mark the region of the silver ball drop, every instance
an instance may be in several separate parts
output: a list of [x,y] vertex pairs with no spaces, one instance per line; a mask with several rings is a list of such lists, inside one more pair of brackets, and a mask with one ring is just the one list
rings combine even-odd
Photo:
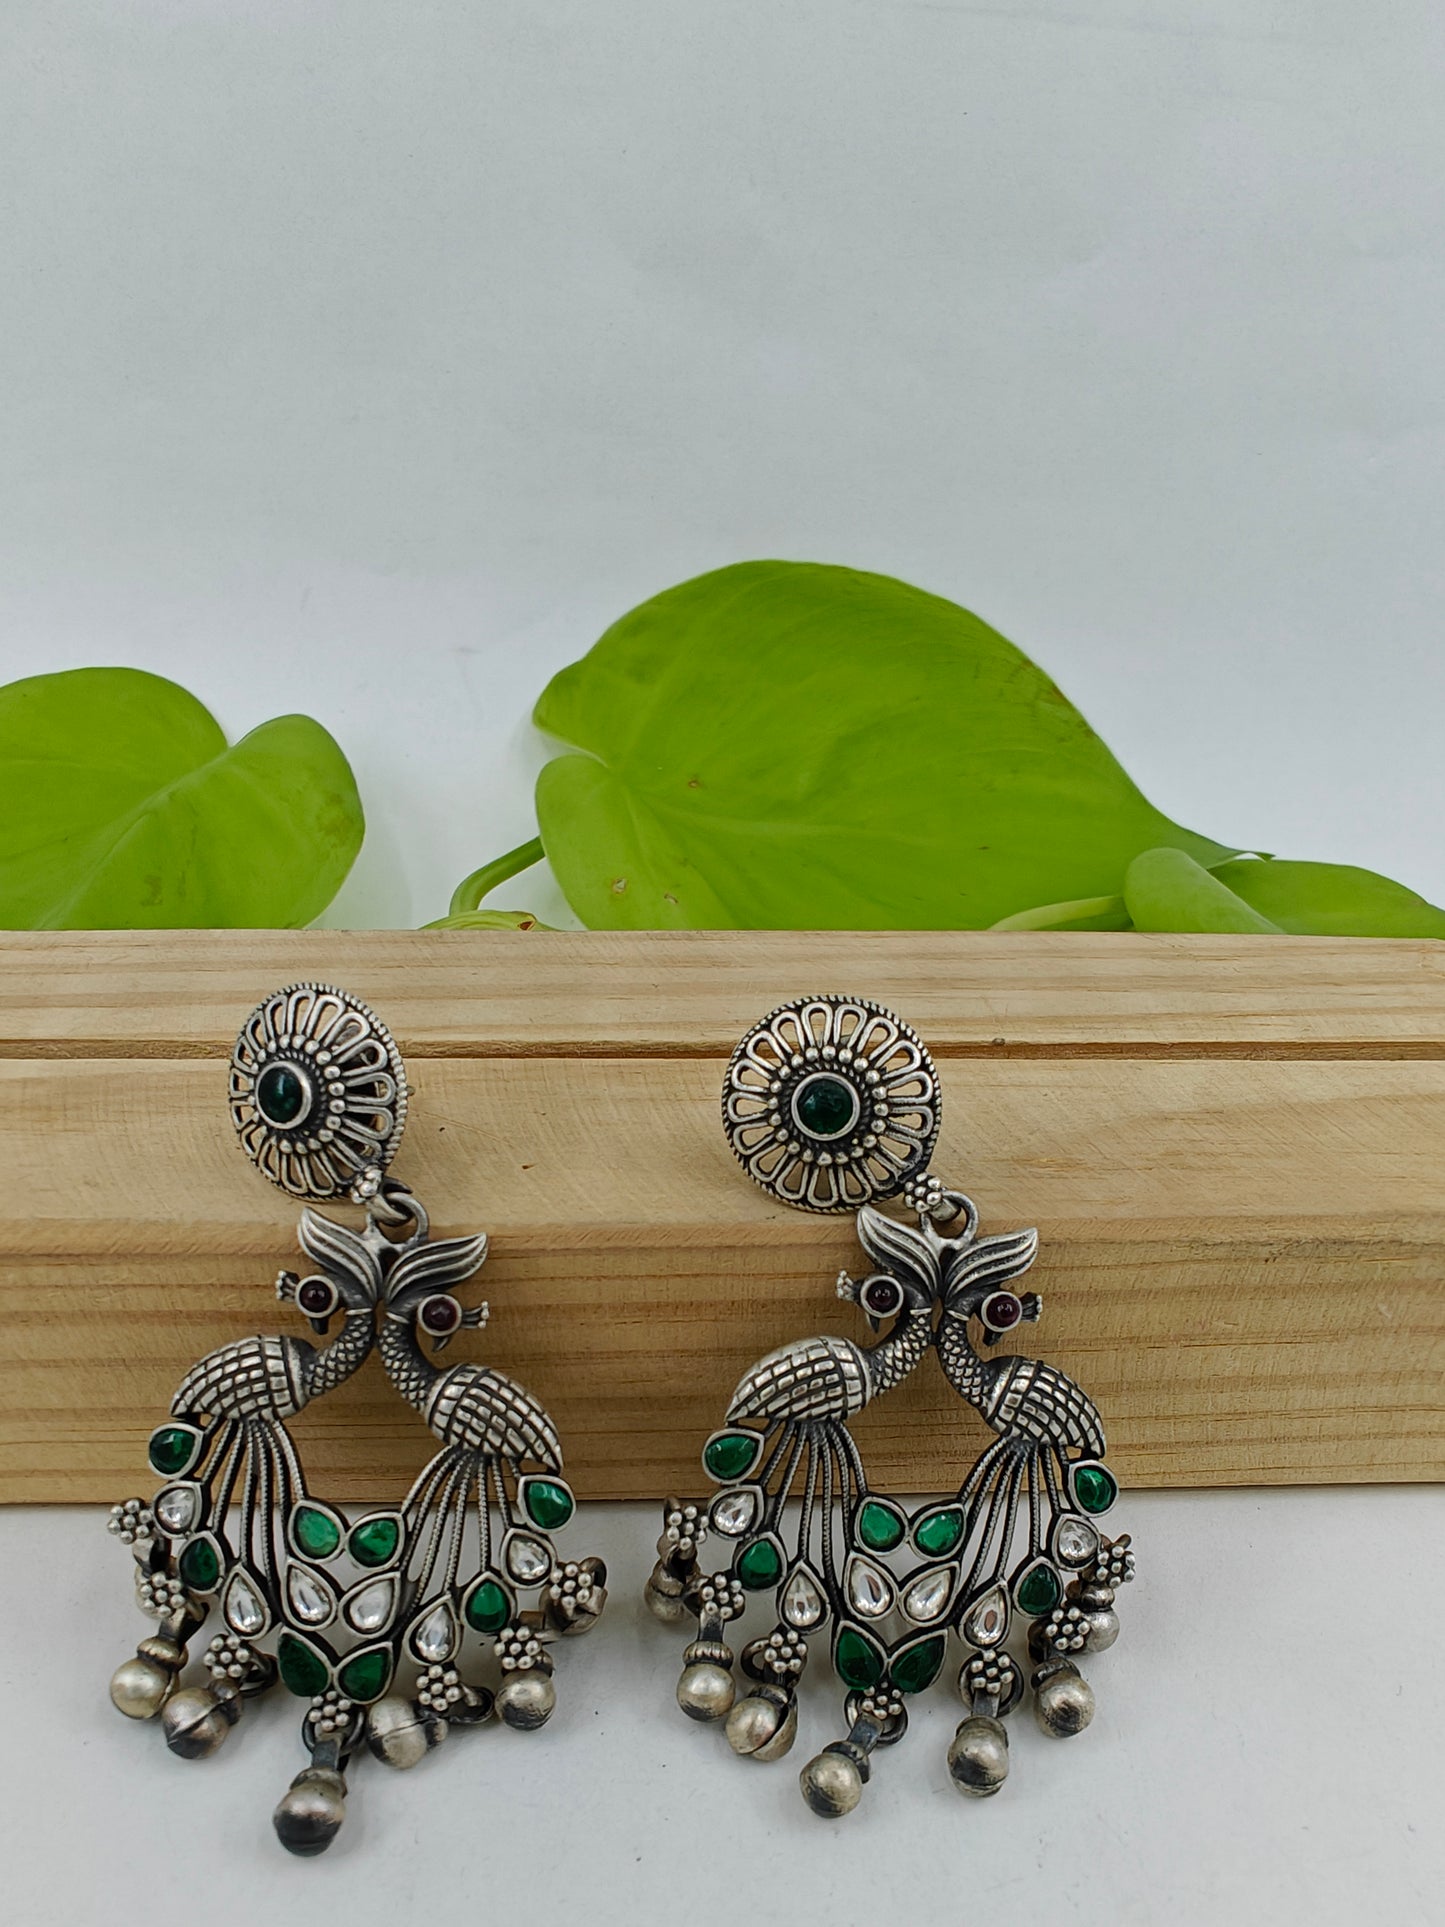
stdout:
[[447,1722],[431,1714],[413,1702],[397,1696],[388,1696],[372,1704],[366,1715],[366,1739],[369,1750],[375,1757],[396,1770],[406,1770],[416,1765],[447,1736]]
[[1072,1666],[1061,1668],[1036,1686],[1034,1700],[1035,1715],[1041,1729],[1056,1737],[1068,1737],[1083,1731],[1093,1719],[1095,1708],[1094,1694],[1087,1681]]
[[652,1615],[664,1624],[678,1624],[687,1616],[688,1610],[684,1603],[682,1582],[655,1570],[644,1588],[644,1600]]
[[730,1746],[739,1756],[767,1762],[783,1757],[793,1745],[797,1731],[797,1701],[790,1701],[784,1709],[772,1698],[750,1695],[735,1703],[726,1716],[725,1733]]
[[213,1691],[204,1687],[188,1687],[173,1693],[162,1709],[161,1720],[167,1747],[180,1758],[193,1759],[209,1757],[219,1749],[239,1714],[239,1699],[233,1706],[218,1699]]
[[145,1720],[157,1716],[171,1691],[175,1677],[174,1673],[153,1659],[138,1654],[119,1665],[112,1677],[109,1690],[112,1702],[121,1713],[130,1719]]
[[556,1703],[556,1688],[548,1675],[534,1672],[508,1674],[496,1694],[496,1710],[505,1723],[517,1730],[533,1730],[542,1726],[552,1714]]
[[983,1799],[994,1795],[1004,1783],[1009,1770],[1009,1745],[1007,1732],[1001,1720],[985,1715],[975,1715],[964,1720],[959,1726],[947,1756],[950,1775],[960,1794]]
[[310,1857],[324,1852],[338,1833],[345,1817],[346,1783],[341,1774],[333,1769],[310,1767],[298,1774],[273,1813],[273,1825],[282,1845],[290,1852],[302,1857]]
[[677,1687],[677,1700],[682,1711],[696,1721],[713,1721],[725,1717],[733,1706],[736,1689],[732,1674],[728,1669],[709,1661],[698,1661],[688,1665],[683,1671]]
[[810,1761],[800,1772],[799,1781],[803,1797],[814,1813],[824,1818],[837,1818],[853,1810],[861,1799],[863,1780],[857,1764],[845,1754],[826,1750]]
[[1117,1614],[1110,1608],[1101,1608],[1087,1614],[1088,1626],[1087,1648],[1090,1652],[1107,1650],[1114,1644],[1119,1636],[1120,1626]]

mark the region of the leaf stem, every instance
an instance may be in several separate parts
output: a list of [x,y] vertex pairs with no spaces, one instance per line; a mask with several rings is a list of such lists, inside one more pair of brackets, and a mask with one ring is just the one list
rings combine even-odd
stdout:
[[448,915],[454,917],[478,910],[482,901],[493,889],[544,859],[545,853],[540,837],[535,837],[478,869],[465,878],[454,891],[450,903]]

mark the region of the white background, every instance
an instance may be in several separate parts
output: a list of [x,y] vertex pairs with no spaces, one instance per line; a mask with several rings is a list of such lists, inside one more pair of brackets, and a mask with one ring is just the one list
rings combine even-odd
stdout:
[[[235,733],[293,707],[325,720],[351,756],[370,812],[368,847],[329,921],[404,925],[440,914],[459,876],[532,832],[530,705],[547,677],[635,601],[698,570],[765,553],[885,569],[975,607],[1051,670],[1161,808],[1226,842],[1379,867],[1442,901],[1445,307],[1445,17],[1433,0],[932,3],[481,0],[6,0],[0,12],[0,673],[131,663],[185,680]],[[674,1642],[630,1614],[652,1521],[613,1511],[595,1524],[624,1577],[615,1618],[564,1657],[561,1712],[544,1736],[470,1735],[406,1780],[358,1772],[354,1818],[333,1856],[306,1869],[276,1856],[264,1817],[293,1763],[294,1739],[244,1729],[213,1767],[186,1770],[104,1708],[98,1684],[135,1630],[120,1558],[90,1516],[5,1519],[7,1896],[18,1922],[253,1921],[311,1908],[365,1924],[444,1904],[493,1921],[627,1919],[1204,1923],[1445,1917],[1437,1604],[1445,1567],[1437,1492],[1140,1498],[1144,1566],[1090,1735],[1053,1750],[1021,1726],[1006,1794],[976,1810],[953,1798],[940,1766],[952,1720],[941,1701],[843,1829],[812,1825],[790,1772],[736,1766],[668,1711]],[[501,897],[555,918],[558,899],[530,878]]]

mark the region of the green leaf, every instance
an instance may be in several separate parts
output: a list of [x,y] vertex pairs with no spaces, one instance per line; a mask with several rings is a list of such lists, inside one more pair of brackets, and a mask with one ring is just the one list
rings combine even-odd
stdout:
[[1149,804],[1076,709],[1020,650],[963,608],[889,578],[821,565],[753,561],[703,576],[652,599],[611,627],[584,659],[553,678],[535,709],[538,726],[572,747],[540,772],[536,805],[545,851],[570,904],[586,925],[613,928],[963,928],[987,926],[1028,907],[1119,894],[1126,866],[1141,851],[1167,843],[1211,864],[1236,853],[1178,827]]
[[24,679],[0,688],[0,926],[11,928],[299,927],[314,919],[334,897],[360,848],[365,824],[352,773],[337,743],[307,716],[284,716],[256,728],[231,749],[212,715],[188,692],[164,678],[130,669],[85,669]]
[[1394,881],[1370,871],[1352,866],[1275,859],[1266,861],[1244,858],[1224,863],[1215,873],[1232,891],[1287,933],[1379,937],[1445,937],[1445,911]]
[[1280,928],[1181,850],[1161,847],[1143,853],[1130,864],[1124,880],[1124,899],[1135,929],[1145,931],[1257,934],[1282,934]]
[[1123,896],[1106,896],[1039,906],[1000,920],[991,927],[997,931],[1061,931],[1066,930],[1121,931],[1131,927]]

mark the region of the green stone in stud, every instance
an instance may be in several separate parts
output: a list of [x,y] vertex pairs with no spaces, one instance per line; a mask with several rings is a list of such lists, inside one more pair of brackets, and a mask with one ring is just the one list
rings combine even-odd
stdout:
[[797,1125],[809,1137],[819,1140],[835,1139],[850,1130],[857,1120],[860,1109],[859,1098],[851,1085],[841,1078],[825,1073],[817,1073],[804,1079],[793,1096],[791,1109]]
[[951,1553],[963,1539],[965,1527],[965,1517],[961,1508],[955,1506],[940,1508],[924,1515],[913,1527],[914,1542],[920,1550],[931,1556],[940,1557]]
[[338,1670],[337,1685],[340,1692],[347,1698],[360,1703],[367,1703],[380,1697],[390,1680],[392,1668],[392,1655],[387,1648],[377,1648],[352,1656]]
[[892,1660],[889,1675],[891,1683],[902,1693],[913,1694],[926,1689],[938,1676],[945,1658],[947,1641],[945,1633],[937,1633],[908,1646]]
[[858,1537],[868,1549],[877,1552],[889,1552],[902,1541],[906,1530],[905,1521],[897,1509],[882,1501],[870,1498],[864,1501],[858,1512],[856,1526]]
[[877,1646],[857,1629],[847,1626],[841,1629],[835,1642],[833,1658],[835,1672],[844,1685],[855,1691],[865,1691],[877,1685],[884,1672],[884,1658]]
[[1063,1589],[1059,1575],[1051,1565],[1041,1562],[1030,1568],[1022,1577],[1015,1590],[1015,1601],[1020,1611],[1030,1616],[1037,1617],[1051,1612],[1061,1601]]
[[198,1433],[191,1427],[180,1425],[160,1426],[151,1436],[148,1447],[148,1456],[153,1469],[162,1476],[173,1477],[188,1469],[198,1453],[201,1441]]
[[359,1521],[352,1529],[348,1538],[348,1551],[355,1562],[366,1567],[384,1566],[394,1555],[400,1542],[401,1530],[399,1520],[393,1515],[379,1515]]
[[555,1530],[565,1525],[571,1518],[575,1509],[575,1501],[568,1487],[558,1481],[539,1477],[531,1477],[524,1481],[522,1494],[524,1506],[533,1523],[545,1531]]
[[302,1698],[310,1698],[325,1691],[330,1683],[330,1668],[321,1653],[307,1641],[290,1632],[281,1634],[277,1650],[278,1669],[283,1683],[292,1694]]
[[782,1574],[782,1557],[776,1544],[770,1538],[760,1538],[747,1545],[738,1558],[736,1570],[739,1581],[747,1590],[763,1590],[776,1585]]
[[468,1623],[475,1631],[489,1636],[499,1631],[507,1622],[511,1613],[511,1602],[505,1589],[493,1578],[485,1575],[470,1591],[464,1605],[464,1615]]
[[220,1556],[214,1541],[208,1537],[200,1537],[190,1541],[181,1553],[178,1563],[178,1573],[185,1586],[193,1592],[206,1593],[214,1590],[219,1581],[221,1568]]
[[1091,1514],[1099,1514],[1108,1510],[1117,1498],[1118,1486],[1112,1473],[1100,1463],[1084,1463],[1073,1467],[1072,1480],[1076,1499],[1082,1510]]
[[311,1108],[312,1092],[310,1081],[296,1066],[283,1062],[267,1065],[255,1083],[255,1106],[265,1122],[277,1128],[289,1128],[298,1123]]
[[763,1441],[760,1435],[749,1432],[723,1432],[709,1440],[703,1450],[703,1465],[715,1480],[729,1482],[742,1476],[751,1469],[760,1453]]
[[337,1551],[341,1542],[341,1528],[336,1518],[328,1510],[302,1502],[291,1515],[291,1536],[298,1551],[310,1558],[328,1559]]

